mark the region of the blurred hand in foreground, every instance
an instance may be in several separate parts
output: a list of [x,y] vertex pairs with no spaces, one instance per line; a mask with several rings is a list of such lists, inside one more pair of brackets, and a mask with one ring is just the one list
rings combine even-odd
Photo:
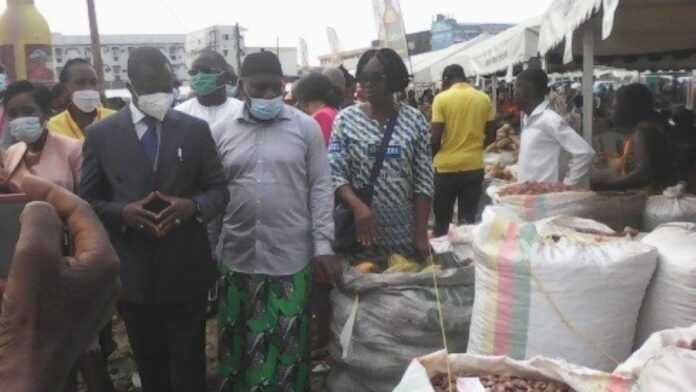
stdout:
[[[31,202],[26,206],[20,218],[21,230],[9,276],[6,283],[0,315],[0,391],[29,392],[46,392],[60,390],[78,357],[112,316],[119,291],[119,260],[104,228],[88,204],[71,193],[57,186],[35,177],[27,177],[21,186]],[[74,256],[64,258],[62,245],[66,225],[73,242]]]

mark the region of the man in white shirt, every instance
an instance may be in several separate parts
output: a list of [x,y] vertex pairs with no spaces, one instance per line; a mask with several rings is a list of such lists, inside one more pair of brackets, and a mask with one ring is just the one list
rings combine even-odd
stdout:
[[[592,161],[595,154],[593,149],[561,116],[551,109],[550,104],[545,98],[548,92],[548,78],[545,72],[539,69],[527,69],[518,76],[516,88],[516,99],[524,115],[522,121],[521,146],[519,162],[519,182],[533,181],[538,182],[562,182],[567,185],[571,186],[588,184]],[[560,167],[561,158],[564,153],[570,155],[567,169]],[[564,178],[563,173],[567,173]]]
[[174,109],[198,118],[208,123],[211,129],[214,138],[217,143],[221,135],[232,122],[232,118],[243,105],[241,101],[227,96],[227,85],[236,85],[236,76],[233,68],[220,53],[210,50],[201,53],[193,63],[189,72],[192,78],[191,83],[191,89],[196,96],[181,104]]

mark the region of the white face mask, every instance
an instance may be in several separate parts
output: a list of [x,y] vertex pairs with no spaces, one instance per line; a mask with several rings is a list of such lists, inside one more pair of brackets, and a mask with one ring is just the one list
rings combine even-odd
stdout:
[[0,92],[2,92],[6,90],[7,84],[7,75],[3,73],[0,73]]
[[95,90],[80,90],[74,92],[72,96],[72,103],[81,111],[85,113],[90,113],[94,112],[97,108],[101,106],[101,101],[99,92]]
[[16,140],[29,144],[32,144],[39,140],[42,134],[44,129],[39,117],[32,116],[30,117],[23,117],[17,118],[9,122],[7,126],[10,133]]
[[171,93],[156,93],[152,94],[141,95],[137,97],[137,106],[143,113],[160,121],[163,121],[167,113],[171,107],[174,101],[174,95]]

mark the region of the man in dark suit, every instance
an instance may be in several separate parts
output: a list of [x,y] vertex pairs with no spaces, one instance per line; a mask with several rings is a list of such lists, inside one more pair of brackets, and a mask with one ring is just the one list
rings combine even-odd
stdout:
[[85,200],[89,201],[107,228],[114,246],[121,259],[122,294],[119,309],[125,323],[145,392],[205,392],[205,316],[206,294],[217,278],[217,270],[212,258],[205,224],[223,212],[229,199],[223,170],[207,123],[171,109],[174,80],[170,64],[164,55],[156,48],[136,48],[130,55],[128,63],[129,89],[133,97],[131,105],[118,113],[88,128],[83,150],[84,160],[80,193]]

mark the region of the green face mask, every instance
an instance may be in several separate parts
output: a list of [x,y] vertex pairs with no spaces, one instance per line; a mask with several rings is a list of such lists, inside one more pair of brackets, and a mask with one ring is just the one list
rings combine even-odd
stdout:
[[191,88],[194,93],[199,96],[205,96],[209,95],[213,93],[223,86],[218,85],[218,81],[220,74],[216,73],[206,73],[200,72],[192,77],[191,84]]

